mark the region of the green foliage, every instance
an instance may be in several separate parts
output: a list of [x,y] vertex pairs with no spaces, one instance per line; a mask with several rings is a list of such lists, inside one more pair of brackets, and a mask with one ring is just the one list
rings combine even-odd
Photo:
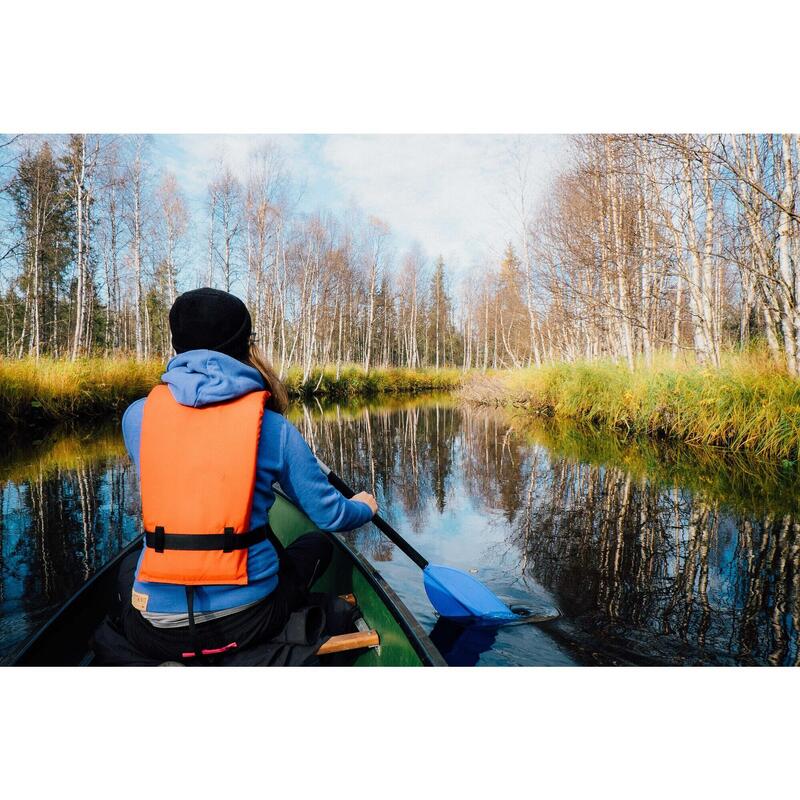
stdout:
[[748,451],[761,456],[796,461],[800,452],[800,382],[759,354],[728,355],[719,371],[695,365],[675,365],[666,359],[649,368],[640,366],[632,372],[623,365],[609,362],[558,364],[492,375],[484,379],[471,376],[462,393],[465,398],[476,402],[521,406],[534,413],[576,420],[635,434],[647,434],[679,439],[685,442]]
[[26,151],[19,159],[15,173],[7,188],[20,241],[19,258],[21,269],[7,284],[3,299],[7,309],[0,321],[0,334],[6,342],[15,342],[21,338],[23,320],[27,320],[25,340],[18,345],[32,350],[35,343],[32,310],[27,305],[31,297],[38,322],[38,344],[40,353],[57,351],[57,343],[68,337],[69,325],[70,267],[74,257],[76,231],[74,210],[70,193],[70,177],[62,162],[56,158],[49,144],[45,141],[38,148]]

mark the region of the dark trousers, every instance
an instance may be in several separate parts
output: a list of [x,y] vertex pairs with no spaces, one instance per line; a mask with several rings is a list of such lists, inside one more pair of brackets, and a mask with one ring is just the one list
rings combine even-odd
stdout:
[[327,534],[316,531],[301,536],[279,552],[280,563],[277,588],[263,600],[237,613],[195,625],[194,638],[188,626],[176,628],[158,628],[147,621],[130,603],[138,553],[133,554],[120,566],[119,589],[121,600],[121,624],[126,639],[139,651],[155,659],[178,660],[182,653],[194,652],[197,644],[205,650],[225,648],[235,642],[238,649],[270,640],[282,631],[292,612],[304,605],[312,584],[329,566],[332,555],[332,545]]

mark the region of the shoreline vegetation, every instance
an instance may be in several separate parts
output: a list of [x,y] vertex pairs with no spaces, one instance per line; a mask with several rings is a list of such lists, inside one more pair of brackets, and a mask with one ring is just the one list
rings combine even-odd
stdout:
[[656,358],[652,366],[637,365],[634,370],[613,361],[566,363],[467,377],[458,395],[463,400],[482,405],[513,408],[528,415],[553,417],[617,431],[629,436],[644,436],[681,441],[689,444],[720,447],[769,459],[780,459],[783,466],[792,466],[800,459],[800,382],[760,352],[725,355],[718,370],[691,363],[674,363],[668,356]]
[[[336,402],[428,393],[454,393],[459,401],[511,409],[527,417],[552,417],[636,437],[643,436],[727,449],[782,462],[784,467],[800,462],[800,381],[759,350],[748,353],[724,355],[720,368],[708,368],[690,361],[676,363],[667,355],[657,356],[649,367],[638,363],[632,372],[626,364],[609,361],[560,363],[527,368],[482,372],[445,369],[374,368],[367,372],[361,366],[315,367],[305,379],[300,368],[290,368],[284,380],[291,399]],[[0,427],[37,427],[120,415],[131,402],[147,394],[165,369],[162,361],[138,362],[132,359],[80,359],[74,362],[46,359],[0,360]]]
[[[623,432],[667,437],[796,461],[800,446],[800,140],[796,134],[584,134],[559,138],[561,153],[534,203],[530,167],[539,145],[527,136],[508,139],[508,158],[487,165],[507,189],[492,245],[461,268],[419,245],[408,247],[372,209],[299,209],[291,199],[303,186],[276,141],[247,152],[247,179],[225,158],[195,165],[209,177],[206,187],[182,186],[163,159],[164,143],[157,137],[90,134],[0,136],[0,237],[4,276],[0,304],[0,392],[0,424],[75,419],[119,411],[150,388],[171,351],[168,313],[182,285],[238,286],[251,312],[254,335],[266,358],[283,369],[291,396],[331,400],[463,388],[462,397],[583,421]],[[337,364],[339,369],[308,370],[310,364]]]
[[[38,362],[34,359],[0,360],[0,426],[41,425],[121,414],[131,402],[146,395],[159,380],[165,365],[161,360],[138,362],[132,359],[81,359],[70,361],[42,358]],[[305,379],[300,368],[290,368],[284,381],[290,396],[297,399],[323,398],[327,400],[344,400],[389,395],[454,390],[461,384],[462,373],[455,369],[428,369],[374,368],[367,372],[360,366],[347,365],[339,367],[315,367]]]

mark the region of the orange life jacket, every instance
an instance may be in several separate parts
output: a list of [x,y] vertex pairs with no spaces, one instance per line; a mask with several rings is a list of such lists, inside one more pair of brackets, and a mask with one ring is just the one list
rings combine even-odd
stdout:
[[258,444],[264,405],[269,392],[257,391],[229,401],[198,408],[181,405],[173,398],[168,386],[161,384],[151,391],[144,405],[140,451],[140,482],[146,545],[138,576],[140,581],[186,585],[247,585],[247,548],[268,537],[267,525],[250,530]]

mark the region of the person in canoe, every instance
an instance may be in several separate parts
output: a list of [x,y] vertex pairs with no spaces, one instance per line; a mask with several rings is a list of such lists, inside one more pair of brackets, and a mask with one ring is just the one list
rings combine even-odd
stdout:
[[120,586],[128,585],[129,597],[122,597],[121,624],[123,635],[135,649],[153,659],[199,663],[207,656],[268,641],[283,629],[292,612],[302,606],[315,579],[327,569],[333,548],[326,534],[317,531],[302,536],[284,549],[270,530],[268,518],[276,482],[322,531],[347,531],[368,522],[378,510],[374,496],[363,492],[348,500],[330,485],[302,435],[284,416],[288,393],[251,339],[251,317],[244,303],[232,294],[206,287],[180,294],[168,313],[175,356],[169,362],[161,384],[128,408],[121,421],[126,448],[139,473],[145,544],[135,563],[121,569]]

